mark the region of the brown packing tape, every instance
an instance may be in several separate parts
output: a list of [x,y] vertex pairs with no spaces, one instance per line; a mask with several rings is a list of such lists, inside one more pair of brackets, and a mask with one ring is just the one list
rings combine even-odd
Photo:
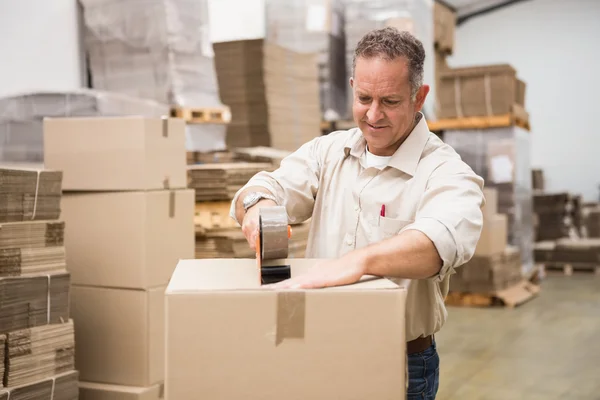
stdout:
[[277,306],[276,329],[276,346],[280,345],[285,339],[304,339],[305,331],[305,326],[306,300],[304,291],[293,291],[285,290],[277,293]]
[[175,216],[175,207],[176,209],[175,202],[175,198],[176,194],[175,191],[170,191],[169,196],[169,216],[170,218],[174,218]]
[[167,117],[162,117],[162,136],[166,138],[168,137],[168,121],[169,121]]

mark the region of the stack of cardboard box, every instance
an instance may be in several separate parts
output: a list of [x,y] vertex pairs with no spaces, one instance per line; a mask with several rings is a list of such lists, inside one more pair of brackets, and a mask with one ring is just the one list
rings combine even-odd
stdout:
[[581,196],[575,195],[568,193],[547,193],[543,194],[535,194],[533,199],[534,211],[537,216],[536,241],[541,241],[554,240],[567,237],[579,237],[581,233],[582,221],[582,217]]
[[338,0],[266,0],[266,37],[268,41],[298,53],[314,53],[318,55],[319,80],[321,104],[321,112],[325,120],[338,120],[346,117],[346,110],[349,84],[346,74],[345,41],[345,25],[343,19],[343,2]]
[[227,128],[227,143],[229,147],[269,146],[277,149],[294,151],[306,142],[320,135],[321,113],[319,103],[319,86],[317,65],[314,54],[306,53],[298,53],[267,42],[261,39],[214,43],[216,66],[221,98],[231,108],[232,119]]
[[73,323],[69,318],[70,274],[66,271],[64,240],[64,223],[59,220],[61,213],[60,203],[61,197],[62,173],[58,170],[1,168],[0,176],[0,399],[32,399],[43,398],[69,400],[77,400],[78,373],[75,369],[75,341]]
[[178,259],[194,257],[194,191],[186,188],[185,124],[181,119],[125,118],[78,118],[45,120],[44,135],[46,164],[64,172],[62,209],[66,227],[67,266],[72,275],[72,313],[75,320],[77,367],[81,375],[81,398],[86,399],[113,399],[128,395],[135,399],[159,399],[164,378],[164,291]]
[[[446,4],[435,0],[434,7],[434,49],[435,51],[433,55],[435,60],[435,86],[440,88],[441,82],[441,74],[447,71],[449,68],[446,60],[448,56],[453,54],[454,50],[455,42],[456,12]],[[440,109],[440,92],[436,90],[435,99],[436,110]]]
[[484,222],[481,236],[472,259],[457,269],[457,273],[451,277],[450,286],[451,291],[464,292],[489,293],[505,289],[519,282],[522,276],[521,266],[521,259],[519,249],[513,246],[507,246],[507,215],[497,213],[498,198],[496,189],[484,189],[484,195],[487,201],[484,210]]
[[585,212],[585,228],[587,237],[592,238],[600,238],[600,205],[588,208]]

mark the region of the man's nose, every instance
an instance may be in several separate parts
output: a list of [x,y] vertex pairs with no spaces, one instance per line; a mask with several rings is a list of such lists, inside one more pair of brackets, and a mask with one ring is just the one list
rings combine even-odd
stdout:
[[382,115],[382,111],[380,107],[378,102],[372,101],[368,111],[367,112],[366,116],[367,114],[368,121],[373,122],[379,121],[381,119]]

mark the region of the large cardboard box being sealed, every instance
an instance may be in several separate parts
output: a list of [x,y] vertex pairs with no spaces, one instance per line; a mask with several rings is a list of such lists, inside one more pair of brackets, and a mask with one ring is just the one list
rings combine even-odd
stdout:
[[67,249],[67,267],[72,276],[72,284],[110,287],[144,289],[167,284],[175,266],[179,259],[193,258],[195,253],[194,214],[195,205],[193,189],[165,190],[140,192],[70,193],[64,195],[62,199],[62,217],[65,222],[65,245]]
[[179,119],[132,117],[89,117],[85,118],[44,118],[44,159],[46,168],[63,171],[63,191],[98,191],[143,190],[173,188],[187,188],[185,134],[185,122]]
[[[276,400],[283,399],[401,399],[406,397],[406,355],[405,318],[406,288],[384,279],[366,279],[354,285],[316,290],[275,290],[260,286],[256,261],[252,259],[206,259],[179,261],[166,292],[166,365],[165,390],[166,398],[181,400],[214,399]],[[309,259],[288,259],[269,262],[273,265],[290,264],[292,277],[305,272],[317,261]]]

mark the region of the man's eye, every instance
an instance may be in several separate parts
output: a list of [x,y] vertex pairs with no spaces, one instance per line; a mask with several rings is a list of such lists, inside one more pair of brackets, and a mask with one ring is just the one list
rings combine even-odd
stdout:
[[359,101],[365,103],[370,101],[370,98],[366,97],[359,97]]
[[397,101],[387,100],[386,101],[385,100],[386,104],[390,105],[394,106],[392,105],[397,105],[401,102]]

